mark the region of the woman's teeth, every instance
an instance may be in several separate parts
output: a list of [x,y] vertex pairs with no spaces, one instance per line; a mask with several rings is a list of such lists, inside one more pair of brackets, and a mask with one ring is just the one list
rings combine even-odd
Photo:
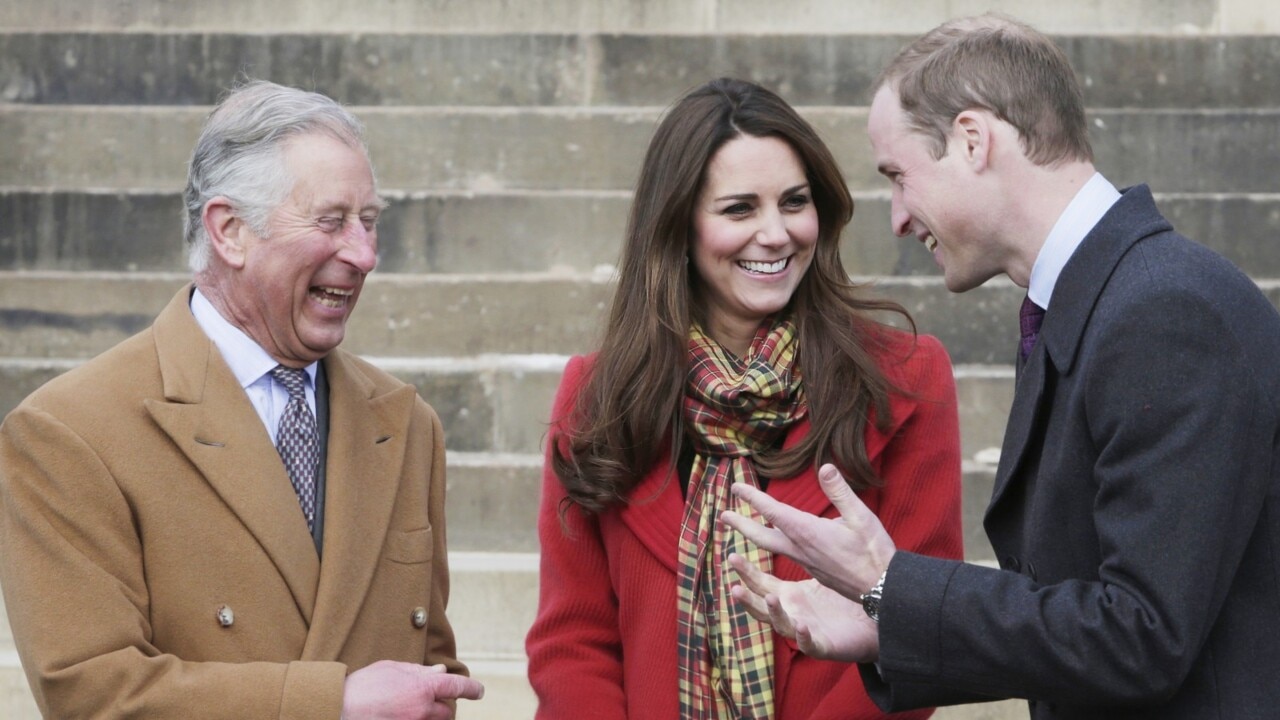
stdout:
[[738,261],[739,266],[753,273],[766,274],[776,274],[786,268],[789,258],[784,258],[774,262]]

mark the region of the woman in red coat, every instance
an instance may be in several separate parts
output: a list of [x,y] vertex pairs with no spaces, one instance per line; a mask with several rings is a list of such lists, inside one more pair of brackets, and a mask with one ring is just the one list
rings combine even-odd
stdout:
[[890,328],[869,315],[874,312],[907,313],[895,303],[868,298],[848,281],[839,254],[840,233],[852,216],[853,202],[832,155],[805,120],[776,95],[753,83],[721,79],[690,92],[665,115],[649,147],[635,194],[611,315],[599,353],[570,360],[554,404],[539,520],[542,548],[539,610],[527,640],[530,679],[539,699],[539,719],[732,719],[812,720],[884,717],[864,694],[856,666],[808,658],[733,601],[728,590],[736,579],[726,557],[735,551],[785,579],[806,579],[805,571],[784,557],[770,557],[716,520],[723,509],[751,512],[727,492],[733,482],[753,483],[789,505],[837,517],[815,477],[818,464],[833,461],[888,529],[898,547],[945,557],[961,557],[959,446],[954,382],[947,354],[935,339]]

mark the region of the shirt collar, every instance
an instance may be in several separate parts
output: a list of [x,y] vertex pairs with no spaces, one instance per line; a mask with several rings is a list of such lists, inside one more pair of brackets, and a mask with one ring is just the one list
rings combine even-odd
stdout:
[[1083,185],[1063,212],[1050,232],[1033,265],[1027,295],[1038,305],[1047,310],[1057,280],[1063,268],[1088,234],[1120,197],[1118,190],[1099,173],[1095,174]]
[[[213,342],[243,388],[247,388],[280,364],[259,345],[240,329],[225,319],[197,287],[191,297],[190,307],[196,321]],[[308,383],[314,388],[317,363],[313,362],[305,368]]]

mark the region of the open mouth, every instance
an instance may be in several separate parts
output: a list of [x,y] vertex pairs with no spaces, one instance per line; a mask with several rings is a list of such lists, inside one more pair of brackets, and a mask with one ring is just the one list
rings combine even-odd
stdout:
[[791,258],[787,257],[773,262],[745,261],[738,261],[738,266],[753,274],[766,275],[771,275],[776,274],[784,270],[789,264]]
[[324,306],[336,309],[340,309],[346,306],[349,298],[354,294],[354,290],[319,286],[313,286],[310,290],[311,297]]

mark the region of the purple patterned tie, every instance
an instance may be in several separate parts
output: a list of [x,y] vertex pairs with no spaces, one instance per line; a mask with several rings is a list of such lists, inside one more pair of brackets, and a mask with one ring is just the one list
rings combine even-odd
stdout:
[[1020,310],[1021,352],[1021,358],[1025,360],[1034,346],[1046,311],[1036,304],[1028,296],[1025,297]]
[[309,529],[313,530],[315,510],[315,479],[319,456],[316,419],[306,401],[305,388],[305,370],[277,365],[270,373],[288,391],[289,401],[280,418],[277,436],[277,448],[297,495]]

